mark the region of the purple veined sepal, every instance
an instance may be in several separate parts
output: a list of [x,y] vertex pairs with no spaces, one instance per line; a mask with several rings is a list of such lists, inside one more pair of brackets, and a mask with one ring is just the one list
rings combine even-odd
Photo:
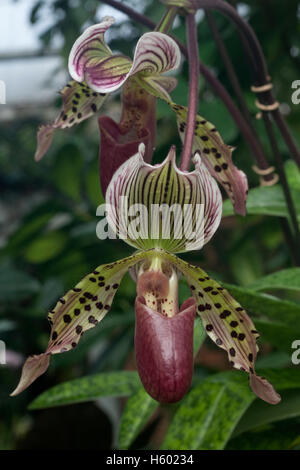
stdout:
[[177,296],[178,282],[176,270],[168,268],[167,272],[163,273],[158,258],[155,263],[160,265],[160,269],[152,269],[156,259],[152,259],[152,267],[138,275],[137,290],[137,297],[135,303],[135,352],[137,368],[139,375],[144,387],[151,397],[162,403],[170,403],[180,401],[188,390],[192,382],[194,360],[193,355],[193,337],[194,321],[196,310],[196,302],[192,297],[186,300],[179,310]]
[[34,160],[39,161],[49,149],[52,141],[55,129],[66,129],[78,124],[91,116],[100,109],[107,95],[121,87],[130,77],[134,77],[145,90],[152,95],[170,101],[169,93],[173,90],[177,83],[176,78],[162,75],[179,67],[181,57],[179,49],[175,41],[165,34],[157,32],[146,33],[138,41],[133,61],[125,56],[113,53],[104,41],[104,32],[115,22],[113,17],[105,17],[100,23],[90,27],[75,41],[69,56],[69,72],[73,79],[65,86],[61,92],[63,103],[63,108],[60,114],[53,123],[40,126],[38,133],[38,142]]
[[[113,54],[104,41],[104,33],[110,27],[113,22],[113,17],[105,17],[101,23],[89,27],[75,42],[71,50],[69,57],[69,72],[73,79],[79,82],[84,81],[95,91],[99,93],[110,93],[121,87],[130,76],[138,76],[142,79],[152,77],[158,80],[161,74],[177,69],[180,64],[181,56],[179,48],[175,41],[166,34],[158,32],[151,32],[143,34],[137,44],[133,60],[121,55]],[[160,87],[158,87],[158,94],[160,91]]]
[[138,148],[142,142],[145,146],[145,161],[150,163],[152,158],[155,143],[156,125],[156,110],[157,102],[156,98],[139,85],[134,78],[130,78],[124,85],[122,91],[122,115],[119,123],[117,123],[111,118],[107,116],[100,116],[98,120],[101,138],[100,145],[99,159],[100,177],[101,187],[104,195],[115,172],[120,166],[137,152]]
[[[129,244],[139,249],[161,248],[170,252],[176,253],[199,249],[210,240],[220,224],[222,212],[222,200],[220,191],[216,182],[202,163],[200,156],[197,153],[194,157],[195,170],[191,172],[182,171],[177,168],[176,161],[175,146],[172,147],[163,163],[156,165],[147,164],[144,160],[145,146],[140,144],[138,153],[125,162],[115,173],[106,192],[107,219],[112,231]],[[130,222],[130,218],[135,215],[135,211],[140,212],[134,221]]]

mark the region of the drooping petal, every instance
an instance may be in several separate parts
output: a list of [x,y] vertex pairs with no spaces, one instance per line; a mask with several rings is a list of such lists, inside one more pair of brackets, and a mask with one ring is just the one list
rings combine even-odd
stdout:
[[51,332],[47,350],[42,354],[28,358],[23,367],[21,379],[17,387],[11,395],[16,395],[22,392],[26,388],[38,377],[45,372],[49,365],[50,355],[65,352],[75,348],[84,332],[94,327],[103,319],[110,309],[115,294],[119,286],[121,280],[129,268],[133,266],[138,262],[150,256],[149,252],[147,253],[137,253],[125,259],[109,264],[101,265],[92,272],[83,278],[75,287],[68,292],[59,300],[54,309],[49,312],[48,316],[51,326]]
[[21,377],[18,385],[11,395],[12,396],[16,396],[27,388],[40,376],[48,369],[50,361],[50,354],[43,354],[31,356],[27,359],[23,366]]
[[185,394],[190,387],[193,373],[193,331],[195,312],[195,300],[191,298],[184,302],[179,312],[174,316],[170,318],[154,310],[147,306],[143,297],[137,297],[135,305],[136,320],[135,333],[135,349],[137,368],[142,382],[147,392],[156,400],[162,403],[170,403],[179,401]]
[[[229,146],[224,143],[220,135],[213,124],[198,115],[196,120],[195,129],[195,134],[193,148],[194,151],[199,151],[204,162],[211,174],[216,178],[226,191],[234,206],[235,212],[242,215],[246,215],[246,201],[248,190],[248,184],[246,175],[233,164],[232,159],[232,153],[234,148]],[[175,112],[177,117],[178,127],[181,139],[184,140],[187,116],[187,108],[171,102],[168,102]]]
[[110,49],[104,41],[104,34],[106,31],[115,21],[113,17],[107,16],[99,23],[91,26],[85,30],[81,36],[76,40],[70,52],[68,64],[70,76],[79,83],[85,80],[85,75],[86,67],[91,67],[100,61],[113,55]]
[[38,161],[43,157],[50,147],[55,129],[66,129],[78,124],[93,115],[99,110],[107,96],[104,92],[100,94],[93,91],[84,83],[77,83],[76,81],[72,80],[64,87],[60,93],[62,97],[63,104],[63,108],[60,114],[54,122],[54,123],[47,125],[42,125],[39,129],[37,137],[37,147],[35,155],[35,160]]
[[259,336],[252,321],[245,311],[238,302],[233,299],[229,292],[212,279],[201,269],[187,263],[171,254],[164,253],[163,256],[183,273],[191,289],[193,295],[197,303],[197,312],[200,316],[208,334],[211,338],[218,346],[227,351],[230,363],[233,367],[241,370],[246,371],[250,374],[250,384],[254,393],[263,400],[271,404],[275,404],[280,401],[280,397],[276,392],[271,384],[267,380],[256,375],[255,370],[255,361],[258,348],[256,344],[256,339]]
[[130,76],[139,72],[143,72],[148,76],[153,75],[157,75],[177,69],[179,67],[181,59],[181,54],[177,43],[169,36],[163,33],[157,32],[150,32],[144,34],[139,40],[137,44],[134,56],[132,68],[130,72]]
[[181,54],[177,43],[170,37],[164,33],[156,32],[151,32],[143,35],[140,39],[137,44],[130,75],[137,74],[137,79],[142,86],[150,93],[168,102],[170,101],[170,97],[168,93],[174,89],[177,83],[176,79],[172,77],[163,77],[161,74],[178,68],[181,60]]
[[145,143],[145,161],[151,162],[154,147],[156,127],[156,98],[148,93],[131,77],[124,85],[122,93],[122,114],[120,123],[115,123],[110,117],[102,116],[98,119],[101,137],[99,162],[100,168],[100,183],[104,195],[115,171],[129,158],[137,152],[140,143]]
[[[210,240],[217,228],[221,219],[222,205],[221,194],[215,181],[201,162],[199,155],[195,156],[195,170],[190,173],[181,171],[176,167],[175,156],[175,150],[173,146],[163,164],[152,166],[143,161],[144,146],[140,145],[139,152],[122,165],[115,173],[108,187],[106,194],[106,200],[108,215],[108,222],[116,233],[129,244],[138,248],[145,249],[160,247],[172,252],[179,252],[199,249]],[[135,221],[130,222],[131,216],[136,216]]]

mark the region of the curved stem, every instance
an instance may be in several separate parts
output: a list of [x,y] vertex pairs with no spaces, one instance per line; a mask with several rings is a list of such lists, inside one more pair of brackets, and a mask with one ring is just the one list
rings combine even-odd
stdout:
[[198,103],[198,93],[199,71],[199,54],[198,47],[197,28],[194,13],[189,13],[186,20],[187,26],[187,42],[189,66],[189,98],[188,102],[187,125],[181,159],[180,169],[187,172],[189,169],[192,152],[193,143]]
[[[243,36],[247,45],[244,48],[250,63],[251,63],[254,71],[254,81],[256,86],[260,86],[269,83],[270,79],[265,60],[260,44],[251,26],[241,18],[235,9],[230,5],[222,0],[194,0],[193,3],[199,8],[216,9],[222,13],[235,23],[239,31]],[[285,142],[287,147],[290,151],[299,167],[300,167],[300,152],[292,136],[289,131],[284,119],[279,110],[275,108],[271,113],[278,128]],[[270,90],[263,93],[257,94],[258,99],[262,104],[271,105],[275,103],[274,96]]]
[[[213,37],[219,50],[220,55],[224,64],[232,87],[234,91],[241,110],[253,134],[256,138],[259,143],[259,140],[254,126],[253,125],[251,116],[246,104],[236,73],[226,47],[221,36],[219,32],[215,21],[213,15],[210,11],[206,10],[205,11],[206,18]],[[265,158],[258,158],[257,162],[260,168],[266,169],[270,166]],[[272,174],[263,176],[264,180],[268,181],[272,179]],[[263,153],[262,147],[259,154]]]
[[155,32],[156,31],[168,34],[168,33],[172,27],[175,18],[177,14],[178,8],[176,7],[170,7],[166,12],[165,14],[159,23],[155,28]]
[[[246,141],[251,149],[257,163],[260,168],[266,169],[269,165],[266,159],[260,142],[250,129],[244,117],[235,104],[230,95],[222,84],[209,69],[203,63],[199,62],[199,69],[206,81],[212,88],[217,95],[221,98],[235,122],[237,126],[240,130],[243,137]],[[115,0],[103,0],[101,1],[125,13],[134,20],[151,29],[155,29],[156,25],[154,22],[145,16],[136,12],[136,11],[120,2]],[[177,43],[182,53],[187,57],[188,53],[186,47],[174,37],[173,38]]]

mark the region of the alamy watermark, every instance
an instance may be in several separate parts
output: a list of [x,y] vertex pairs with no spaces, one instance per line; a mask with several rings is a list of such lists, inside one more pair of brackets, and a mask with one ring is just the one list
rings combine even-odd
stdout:
[[300,340],[294,340],[291,346],[292,349],[295,349],[291,357],[291,362],[295,365],[299,365],[300,363]]
[[4,341],[0,340],[0,365],[2,365],[6,364],[6,346]]
[[292,93],[291,100],[294,105],[296,105],[300,104],[300,80],[294,80],[292,83],[292,88],[296,90]]
[[170,206],[167,204],[152,204],[148,206],[141,204],[128,204],[128,198],[121,195],[116,204],[102,204],[97,208],[96,215],[104,218],[97,224],[96,231],[97,237],[102,240],[119,238],[125,240],[182,240],[185,244],[186,249],[193,249],[193,247],[200,247],[204,244],[205,228],[205,209],[204,204],[174,204]]
[[0,80],[0,104],[6,104],[6,86],[4,81],[2,80]]

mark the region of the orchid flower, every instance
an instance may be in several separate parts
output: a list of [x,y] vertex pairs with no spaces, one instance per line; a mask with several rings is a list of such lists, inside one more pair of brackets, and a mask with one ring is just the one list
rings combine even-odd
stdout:
[[[115,262],[98,266],[63,297],[49,313],[48,317],[51,324],[51,334],[47,350],[42,354],[28,358],[24,365],[20,381],[13,395],[20,393],[48,368],[51,355],[71,350],[76,347],[83,334],[102,320],[110,309],[114,296],[125,273],[130,270],[137,283],[137,296],[135,302],[135,349],[137,369],[144,387],[151,396],[160,402],[175,402],[181,399],[190,387],[193,371],[193,329],[195,316],[199,314],[208,335],[216,344],[227,352],[231,364],[234,368],[248,372],[252,389],[257,396],[273,405],[281,400],[270,383],[255,373],[255,361],[258,349],[256,343],[258,334],[252,321],[242,307],[231,296],[229,292],[199,267],[191,265],[177,257],[175,253],[198,249],[210,240],[220,224],[222,209],[222,199],[218,185],[203,163],[199,153],[195,153],[193,161],[195,168],[192,172],[182,171],[176,167],[174,146],[163,163],[152,166],[144,161],[145,146],[140,144],[138,152],[121,165],[114,175],[106,192],[107,217],[110,227],[122,238],[137,250],[133,255]],[[178,282],[181,275],[185,278],[191,290],[191,296],[178,308]],[[151,209],[158,206],[163,209],[171,209],[169,226],[161,213],[157,214]],[[138,206],[140,217],[132,222],[131,210]],[[128,212],[124,211],[124,203],[128,203]],[[183,224],[185,228],[184,233],[180,230]]]
[[[152,32],[142,35],[137,44],[133,60],[119,54],[113,54],[104,40],[104,33],[114,22],[113,17],[105,17],[100,23],[87,28],[75,42],[69,56],[69,71],[73,80],[62,89],[63,110],[53,124],[41,126],[38,133],[38,143],[35,159],[40,160],[50,147],[55,129],[69,128],[88,118],[100,109],[108,94],[123,86],[122,105],[122,115],[119,125],[109,117],[105,116],[98,118],[101,136],[100,157],[100,180],[104,195],[113,174],[121,164],[137,151],[139,144],[143,142],[146,146],[145,160],[150,163],[154,147],[156,118],[156,98],[164,99],[176,114],[180,136],[184,141],[187,111],[185,107],[174,103],[169,94],[177,84],[176,78],[162,74],[178,69],[181,59],[179,48],[175,41],[164,33]],[[231,156],[233,148],[225,144],[214,126],[201,116],[197,116],[193,149],[199,151],[204,163],[210,172],[224,188],[234,205],[235,211],[239,214],[246,215],[247,180],[246,175],[234,166]]]
[[[50,147],[55,129],[62,129],[69,128],[88,118],[100,109],[108,94],[117,90],[129,80],[131,81],[131,95],[133,90],[133,81],[136,86],[135,94],[139,95],[139,99],[143,99],[140,92],[141,86],[145,88],[152,95],[170,100],[168,92],[174,88],[177,82],[174,77],[163,76],[162,74],[177,69],[181,58],[178,46],[168,35],[158,32],[145,33],[138,41],[134,56],[133,61],[127,57],[119,54],[113,54],[104,40],[104,33],[114,22],[114,17],[105,17],[100,23],[87,28],[75,42],[70,52],[68,64],[69,72],[73,80],[66,85],[61,92],[63,103],[63,110],[53,124],[40,127],[38,134],[38,144],[35,156],[35,160],[40,160]],[[140,123],[144,123],[142,116],[138,116]]]

